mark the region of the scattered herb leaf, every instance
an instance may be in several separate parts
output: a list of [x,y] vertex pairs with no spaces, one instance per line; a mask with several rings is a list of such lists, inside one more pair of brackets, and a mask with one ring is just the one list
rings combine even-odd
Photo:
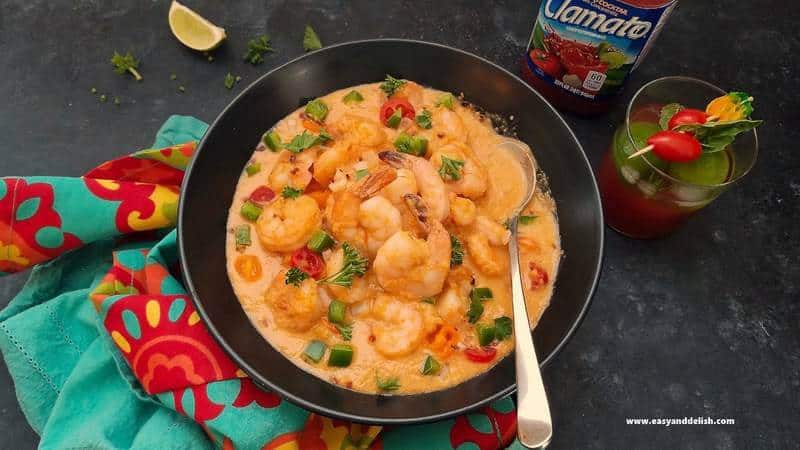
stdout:
[[304,111],[306,115],[315,121],[320,123],[323,122],[329,111],[327,106],[321,99],[315,99],[307,103]]
[[432,356],[428,355],[424,361],[421,371],[422,375],[437,375],[441,368],[440,363],[435,359]]
[[248,51],[244,55],[244,60],[253,65],[261,64],[264,60],[263,55],[267,52],[273,52],[274,50],[271,45],[270,36],[265,34],[252,39],[248,43]]
[[449,179],[455,181],[460,180],[463,167],[465,163],[463,160],[452,159],[442,154],[441,159],[442,163],[439,172],[441,178],[445,180]]
[[303,44],[303,48],[305,52],[316,50],[322,48],[322,44],[319,37],[312,27],[307,24],[304,30]]
[[342,245],[343,253],[343,262],[342,267],[339,271],[328,277],[320,281],[321,284],[332,284],[350,288],[354,276],[361,277],[366,273],[368,259],[360,255],[357,250],[345,241]]
[[334,324],[334,325],[339,332],[342,337],[343,341],[350,341],[352,338],[352,325],[346,325]]
[[426,154],[428,141],[424,138],[416,136],[411,136],[405,133],[401,132],[393,143],[396,149],[401,152],[411,154],[417,156],[423,156]]
[[363,101],[364,99],[362,95],[357,91],[355,90],[351,90],[347,95],[343,97],[343,101],[345,104],[354,103],[352,102],[358,103]]
[[538,217],[539,216],[533,215],[521,215],[518,220],[520,224],[524,225],[528,225],[533,223]]
[[506,316],[502,316],[494,319],[495,337],[499,340],[503,340],[509,337],[513,334],[513,326],[512,319]]
[[669,122],[675,114],[684,108],[681,104],[677,103],[671,103],[662,107],[660,111],[659,125],[662,130],[668,130],[668,124]]
[[300,196],[303,192],[302,190],[295,188],[291,186],[285,186],[282,191],[281,194],[283,198],[290,199],[294,199]]
[[310,276],[305,272],[296,267],[292,267],[286,272],[285,279],[285,284],[289,285],[290,284],[298,287],[303,281]]
[[444,93],[439,96],[435,103],[435,106],[443,106],[450,110],[453,110],[456,102],[456,99],[454,95],[450,93]]
[[387,97],[390,97],[396,93],[407,81],[403,79],[398,79],[391,76],[387,74],[385,80],[379,85],[380,89],[386,93]]
[[376,372],[376,383],[378,388],[383,391],[393,391],[398,390],[401,386],[397,377],[393,377],[384,379],[380,378]]
[[465,254],[464,248],[461,242],[457,236],[451,233],[450,235],[451,245],[451,258],[450,263],[451,267],[454,267],[463,264],[464,252]]
[[116,73],[121,74],[128,72],[132,74],[136,81],[141,81],[142,77],[137,70],[139,62],[129,51],[124,55],[123,55],[115,51],[110,61]]
[[427,109],[423,109],[422,113],[416,116],[415,120],[418,126],[424,129],[432,129],[431,114]]
[[235,82],[235,78],[229,71],[224,78],[224,83],[225,87],[229,90],[234,86]]

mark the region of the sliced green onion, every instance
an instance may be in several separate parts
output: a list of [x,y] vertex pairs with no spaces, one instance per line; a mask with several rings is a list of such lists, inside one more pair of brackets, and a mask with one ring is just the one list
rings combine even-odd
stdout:
[[416,116],[415,120],[418,126],[424,129],[432,129],[431,114],[429,110],[424,109],[422,113]]
[[509,337],[513,334],[513,326],[512,319],[506,316],[502,316],[495,319],[494,318],[495,337],[499,340],[503,340]]
[[424,138],[415,136],[411,136],[405,133],[400,133],[393,144],[398,151],[418,156],[423,156],[426,154],[428,141]]
[[496,331],[494,326],[479,323],[475,325],[475,328],[479,343],[482,346],[486,346],[490,344],[494,341],[496,335]]
[[369,175],[369,170],[367,169],[360,169],[355,171],[356,180],[359,180]]
[[400,108],[396,108],[393,113],[387,120],[386,125],[391,128],[397,128],[401,122],[402,120],[402,111]]
[[345,320],[346,306],[344,303],[334,299],[329,305],[328,312],[328,320],[332,323],[341,325],[345,325]]
[[393,391],[398,390],[401,386],[397,377],[394,377],[383,379],[376,375],[376,384],[378,388],[383,391]]
[[311,101],[307,104],[304,112],[308,116],[317,122],[323,122],[329,111],[327,106],[321,99],[316,99]]
[[328,360],[327,365],[337,367],[346,367],[351,364],[353,356],[353,349],[351,345],[347,344],[335,344],[331,349]]
[[356,103],[360,102],[364,100],[363,96],[357,91],[356,90],[352,90],[344,97],[343,98],[343,102],[347,104],[349,103],[356,102]]
[[315,231],[311,238],[307,244],[307,246],[309,249],[318,253],[321,253],[334,245],[335,241],[328,233],[321,229],[316,231]]
[[279,151],[282,146],[282,143],[279,135],[273,130],[266,132],[262,137],[262,141],[270,150],[274,152]]
[[538,217],[539,216],[531,215],[521,215],[518,220],[520,224],[524,225],[528,225],[534,222]]
[[262,211],[262,207],[253,202],[249,200],[245,201],[241,208],[240,212],[242,216],[246,219],[250,221],[256,221],[259,217]]
[[436,101],[434,106],[443,106],[450,110],[453,110],[455,105],[456,99],[454,95],[450,93],[443,93]]
[[318,363],[324,355],[327,347],[325,343],[317,340],[312,340],[308,345],[304,351],[303,356],[309,360],[313,361],[314,363]]
[[436,375],[440,372],[441,367],[440,363],[435,359],[432,356],[428,355],[424,361],[421,371],[422,375]]
[[490,288],[486,287],[478,287],[472,289],[470,293],[470,298],[474,298],[483,300],[484,299],[493,299],[493,293]]
[[235,231],[235,235],[236,249],[241,250],[248,246],[250,246],[252,243],[251,239],[250,226],[246,224],[236,226]]
[[251,177],[260,172],[261,168],[261,164],[257,162],[256,163],[248,164],[250,165],[246,166],[245,170],[248,176]]

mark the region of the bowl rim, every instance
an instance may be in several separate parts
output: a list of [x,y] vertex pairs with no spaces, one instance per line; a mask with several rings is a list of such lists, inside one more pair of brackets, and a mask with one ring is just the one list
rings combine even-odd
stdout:
[[[597,181],[590,162],[578,138],[559,112],[541,94],[520,78],[501,66],[478,55],[448,45],[421,40],[398,38],[376,38],[342,42],[300,55],[270,70],[253,81],[230,101],[213,120],[197,145],[193,156],[187,165],[180,192],[187,192],[186,188],[191,180],[192,170],[197,159],[203,150],[210,131],[214,128],[225,114],[257,85],[275,73],[314,55],[335,50],[341,47],[377,43],[396,43],[436,47],[472,58],[497,70],[521,84],[544,103],[565,128],[576,145],[589,172],[594,191],[593,201],[599,215],[599,226],[595,229],[599,255],[591,276],[591,285],[577,315],[559,342],[545,359],[540,361],[541,370],[550,363],[563,349],[573,336],[585,318],[595,295],[603,265],[605,248],[603,211]],[[328,408],[288,392],[251,367],[223,337],[213,323],[198,296],[189,272],[182,232],[184,225],[185,196],[181,195],[179,201],[177,232],[177,239],[182,279],[188,295],[210,334],[231,359],[258,385],[274,392],[298,406],[309,411],[358,423],[382,425],[407,425],[439,421],[467,413],[516,391],[517,383],[512,384],[483,399],[446,412],[410,418],[376,418]],[[512,357],[512,351],[505,358]]]

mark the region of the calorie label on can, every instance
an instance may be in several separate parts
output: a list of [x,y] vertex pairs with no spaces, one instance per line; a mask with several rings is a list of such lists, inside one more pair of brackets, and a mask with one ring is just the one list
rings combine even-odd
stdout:
[[658,7],[637,7],[618,0],[543,0],[528,46],[526,61],[532,73],[546,82],[574,95],[590,100],[605,100],[614,95],[621,89],[630,73],[635,69],[644,57],[663,26],[664,22],[677,3],[673,1]]

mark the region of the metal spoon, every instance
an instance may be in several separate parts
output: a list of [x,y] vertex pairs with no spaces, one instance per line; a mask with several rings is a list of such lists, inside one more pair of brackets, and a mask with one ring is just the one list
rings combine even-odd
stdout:
[[511,234],[509,245],[509,255],[512,286],[514,333],[515,337],[515,360],[516,364],[518,437],[520,442],[527,448],[542,448],[549,444],[552,436],[552,423],[547,396],[545,391],[533,342],[523,290],[519,262],[517,231],[519,215],[532,198],[536,187],[536,168],[530,147],[524,143],[514,139],[504,138],[499,146],[507,150],[518,160],[525,174],[528,186],[523,200],[516,208],[509,219],[508,223]]

